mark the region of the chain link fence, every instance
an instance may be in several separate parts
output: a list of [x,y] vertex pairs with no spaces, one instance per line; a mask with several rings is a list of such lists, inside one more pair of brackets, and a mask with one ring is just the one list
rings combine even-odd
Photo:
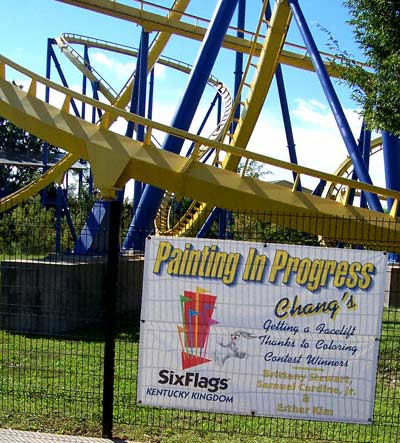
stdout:
[[[371,442],[398,443],[400,435],[400,268],[395,260],[387,268],[387,281],[380,347],[373,424],[364,425],[244,416],[144,407],[136,403],[136,391],[143,265],[144,260],[142,251],[120,251],[119,247],[128,229],[132,211],[128,205],[111,204],[109,214],[99,226],[95,236],[104,236],[102,241],[92,243],[87,254],[74,253],[76,240],[66,219],[57,215],[54,208],[44,208],[38,203],[31,203],[0,213],[0,427],[4,427],[110,436],[116,433],[143,440],[159,435],[170,436],[172,442],[183,432],[194,432],[206,439],[215,433],[262,437],[264,442]],[[225,213],[212,224],[208,237],[329,247],[362,248],[345,242],[343,233],[331,232],[329,240],[269,223],[272,214]],[[83,233],[90,207],[71,206],[71,217],[76,233]],[[174,225],[183,211],[175,205],[168,214],[169,224]],[[386,245],[380,240],[379,248],[390,252],[391,244]],[[278,214],[282,218],[295,216],[289,214]]]

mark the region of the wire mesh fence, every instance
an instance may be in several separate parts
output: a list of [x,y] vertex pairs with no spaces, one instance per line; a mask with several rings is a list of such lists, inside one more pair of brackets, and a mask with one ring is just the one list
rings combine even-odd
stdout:
[[[216,432],[247,436],[263,436],[263,441],[352,442],[398,442],[400,435],[400,270],[394,254],[388,268],[378,365],[373,422],[367,425],[238,415],[141,406],[136,400],[142,283],[144,259],[143,251],[120,250],[117,267],[110,269],[109,223],[106,216],[93,232],[84,231],[91,207],[71,206],[71,216],[76,233],[75,238],[66,219],[57,217],[55,209],[43,208],[39,203],[28,203],[0,214],[0,426],[96,434],[105,433],[105,421],[112,419],[106,428],[119,430],[132,438],[165,433],[176,436],[187,431],[200,432],[204,439]],[[229,241],[250,241],[317,246],[323,248],[333,247],[363,249],[363,244],[354,244],[346,236],[346,223],[340,223],[340,232],[334,230],[323,237],[292,228],[296,214],[261,214],[225,213],[217,215],[206,236],[213,238],[223,238]],[[167,221],[159,221],[152,230],[169,229],[170,234],[178,235],[176,227],[185,209],[176,204],[166,215]],[[131,220],[132,208],[125,204],[122,211],[119,236],[121,245]],[[375,245],[370,241],[367,247],[390,252],[394,246],[383,230]],[[76,253],[77,236],[89,236],[86,254]],[[186,233],[193,236],[210,214],[203,214],[191,230],[186,225]],[[328,225],[330,220],[301,220],[305,228],[311,223]],[[109,308],[110,290],[115,297],[115,312]],[[110,287],[110,275],[115,275],[115,288]],[[112,398],[103,396],[111,386]],[[90,238],[103,235],[105,240],[99,241]],[[104,405],[114,407],[105,414]],[[278,218],[284,222],[276,224]]]

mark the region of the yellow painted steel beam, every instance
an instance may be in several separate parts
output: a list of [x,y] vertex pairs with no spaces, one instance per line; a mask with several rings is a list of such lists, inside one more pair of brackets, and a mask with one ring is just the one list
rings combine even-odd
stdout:
[[[352,186],[356,185],[361,190],[378,194],[395,199],[400,199],[400,192],[378,187],[364,183],[357,182],[320,171],[253,152],[248,151],[200,136],[160,123],[156,122],[96,100],[64,87],[33,72],[21,66],[0,54],[0,78],[5,78],[5,67],[6,65],[37,82],[67,96],[69,102],[73,98],[94,107],[99,108],[106,112],[147,127],[147,133],[146,137],[148,138],[152,130],[157,130],[174,135],[180,138],[187,139],[199,145],[205,145],[223,152],[259,162],[269,166],[274,166],[289,171],[293,171],[299,174],[306,175],[327,181],[335,181],[347,186]],[[10,104],[14,95],[24,94],[31,98],[35,98],[13,86],[11,97],[8,97]],[[4,85],[10,85],[8,81],[4,81]]]
[[[14,193],[9,195],[0,201],[2,210],[8,209],[30,198],[63,175],[69,169],[70,165],[73,165],[78,158],[75,154],[68,153],[63,160],[59,162],[51,168],[43,175],[21,189]],[[33,90],[36,94],[36,85],[37,81],[59,90],[59,91],[67,95],[70,91],[66,88],[58,88],[59,85],[49,80],[45,82],[43,78],[3,57],[0,56],[0,78],[5,79],[5,69],[6,63],[2,62],[1,59],[5,60],[11,66],[12,66],[20,72],[32,78],[30,90],[30,95],[34,95]],[[190,66],[186,66],[169,60],[161,60],[161,63],[190,74]],[[218,85],[218,80],[214,78],[210,78],[209,82],[214,85]],[[71,99],[67,96],[65,103],[66,107],[69,107]],[[98,103],[93,100],[90,104],[95,107],[98,107]],[[80,38],[78,42],[83,43],[88,42],[88,40]],[[107,108],[104,116],[109,117],[110,113]],[[78,99],[86,99],[80,95],[74,97]],[[178,5],[182,5],[184,2],[177,2]],[[112,119],[117,118],[115,112]],[[107,125],[111,125],[110,120]]]
[[[262,109],[277,67],[279,60],[279,56],[284,43],[290,22],[292,17],[290,8],[286,0],[278,0],[273,10],[265,41],[264,41],[257,66],[256,76],[252,83],[250,94],[246,100],[246,106],[241,116],[231,142],[233,146],[245,148],[247,145]],[[226,168],[231,170],[236,169],[240,159],[231,157],[225,165]]]
[[[247,66],[243,81],[249,82],[251,88],[247,97],[234,133],[231,139],[230,144],[239,148],[246,149],[248,143],[262,109],[278,64],[279,56],[285,41],[291,18],[291,10],[286,0],[279,0],[274,7],[259,57],[256,69],[255,77],[251,82],[245,78],[248,73],[248,66]],[[197,219],[204,219],[203,214],[210,211],[208,205],[203,205],[199,206],[197,202],[193,202],[188,211],[192,216],[189,225],[197,225]],[[228,155],[222,163],[221,168],[235,172],[242,156]],[[179,230],[179,235],[184,235],[187,228],[187,223],[180,223],[174,228]],[[254,53],[250,55],[249,63],[253,63],[252,59],[257,57]],[[264,21],[264,10],[262,10],[260,20]]]
[[[397,218],[342,204],[275,185],[197,162],[194,158],[185,158],[133,140],[94,125],[69,114],[64,110],[60,110],[24,92],[5,80],[0,80],[0,114],[18,126],[85,159],[91,160],[96,185],[104,189],[106,195],[111,195],[116,188],[132,178],[216,206],[233,210],[247,211],[252,214],[280,225],[320,235],[327,239],[341,239],[348,242],[369,244],[371,248],[387,248],[389,244],[391,250],[400,251],[400,231]],[[130,114],[114,108],[114,112],[141,122],[148,127],[152,125],[180,136],[190,134]],[[240,155],[240,149],[213,142],[214,145]],[[386,192],[380,188],[359,184],[375,193]],[[246,153],[250,157],[262,159],[266,157],[253,153]],[[386,191],[399,200],[400,192]],[[99,106],[109,110],[113,108],[99,102]],[[71,95],[78,99],[81,95],[71,91]],[[93,99],[86,98],[89,103],[95,103]],[[341,179],[347,184],[352,180]],[[305,172],[309,170],[296,166]],[[59,85],[61,91],[67,90]]]
[[[269,82],[264,89],[265,81],[265,69],[261,69],[261,81],[258,83],[260,89],[253,94],[257,100],[261,100],[261,95],[264,94],[264,100],[269,88],[276,65],[276,59],[274,65],[270,66],[267,64],[268,62],[269,51],[273,49],[273,45],[277,38],[276,32],[273,32],[273,37],[268,42],[268,48],[265,52],[264,47],[262,51],[264,61],[262,61],[269,72],[268,76]],[[126,48],[121,48],[109,42],[105,43],[96,39],[84,38],[82,35],[77,38],[73,36],[62,36],[67,42],[75,42],[92,46],[99,47],[103,49],[112,50],[116,49],[120,52],[129,55],[133,55],[133,50]],[[193,207],[197,207],[197,211],[191,212],[192,206],[190,207],[188,212],[190,212],[193,218],[201,217],[200,210],[202,208],[204,213],[207,209],[206,207],[193,204]],[[182,65],[174,63],[168,60],[164,62],[161,57],[157,61],[173,68],[183,70]],[[183,235],[186,223],[179,223],[172,229],[175,234]],[[271,27],[274,23],[274,29],[278,28],[282,24],[275,18],[280,15],[276,13],[271,21]],[[130,96],[130,89],[124,93],[120,104],[125,105]],[[231,169],[231,170],[236,169],[238,161],[227,167]],[[247,128],[250,132],[250,134],[254,127],[247,124]],[[276,53],[279,58],[281,51],[275,48]],[[284,39],[281,38],[280,47],[282,46]],[[186,67],[186,72],[190,72],[190,67]],[[190,224],[194,223],[192,219]],[[186,219],[186,215],[185,213],[184,219]],[[136,50],[134,54],[136,56]],[[253,122],[255,122],[255,116]],[[286,29],[288,24],[287,22]]]
[[[145,27],[146,29],[164,32],[166,34],[174,34],[195,40],[202,41],[207,31],[206,27],[183,22],[179,20],[179,16],[175,16],[173,12],[167,17],[145,11],[141,9],[126,5],[110,0],[57,0],[57,1],[90,10],[127,21],[133,22]],[[315,71],[310,58],[302,54],[286,50],[283,50],[279,57],[279,63],[285,64],[293,67],[314,72]],[[233,35],[226,35],[222,45],[225,48],[244,53],[249,54],[251,49],[251,41],[245,38],[243,39]],[[330,76],[337,77],[338,73],[333,69],[331,62],[324,62]],[[262,48],[260,44],[256,44],[256,54],[259,55]]]
[[[67,153],[65,158],[52,167],[43,175],[16,192],[9,195],[0,200],[0,211],[8,209],[28,199],[33,196],[63,175],[79,158],[75,154]],[[149,54],[148,70],[150,71],[156,62],[169,40],[170,33],[159,33]],[[174,5],[174,9],[170,12],[170,16],[179,20],[181,13],[185,11],[191,0],[177,0]],[[117,100],[116,105],[122,108],[126,106],[130,99],[132,88],[132,82],[125,90]],[[80,64],[72,55],[68,58],[88,77],[94,77],[91,72],[87,70],[85,66]],[[114,98],[105,87],[100,90],[110,102],[114,102]],[[114,120],[109,115],[105,114],[104,118],[110,126]],[[1,72],[0,78],[5,78],[5,75]],[[4,69],[5,64],[1,64],[1,68]],[[106,46],[102,49],[111,49]],[[82,44],[82,38],[78,41]],[[55,145],[60,146],[56,141]],[[102,47],[99,43],[97,47]]]
[[[245,149],[252,134],[258,118],[263,106],[278,63],[280,53],[283,46],[291,19],[291,12],[288,4],[286,0],[279,0],[273,9],[267,33],[261,51],[257,65],[256,74],[254,79],[251,83],[251,90],[246,100],[246,104],[243,109],[235,131],[231,140],[231,145]],[[221,168],[236,172],[241,156],[228,155],[224,160]],[[196,225],[198,219],[203,218],[202,215],[210,210],[208,205],[203,205],[193,212],[191,223]],[[195,207],[196,203],[192,203],[190,210]],[[183,235],[185,231],[181,230],[178,234]]]
[[[312,62],[310,57],[283,49],[279,57],[279,63],[296,68],[312,72],[315,72]],[[325,61],[324,64],[327,70],[328,74],[332,77],[336,78],[340,78],[337,69],[334,69],[334,65],[330,62]]]
[[202,41],[207,29],[201,26],[193,25],[181,21],[175,16],[168,15],[168,17],[153,13],[147,11],[110,0],[57,0],[57,1],[79,7],[109,16],[139,24],[149,31],[160,31],[172,34],[177,34],[192,39]]

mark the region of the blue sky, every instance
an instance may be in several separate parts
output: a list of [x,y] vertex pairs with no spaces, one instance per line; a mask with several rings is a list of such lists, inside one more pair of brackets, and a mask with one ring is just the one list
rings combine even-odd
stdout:
[[[65,32],[82,34],[137,47],[139,43],[140,29],[137,25],[51,0],[5,0],[2,6],[2,26],[0,30],[0,53],[40,74],[45,74],[47,39],[55,37]],[[333,172],[347,154],[330,112],[321,87],[315,74],[293,68],[283,67],[284,75],[298,153],[299,162],[307,166],[319,165],[322,170]],[[301,6],[317,45],[321,51],[327,51],[328,35],[320,29],[327,28],[339,42],[341,47],[354,55],[357,59],[362,60],[362,55],[354,42],[351,27],[345,22],[350,18],[341,0],[298,0]],[[250,144],[250,149],[287,160],[287,149],[274,84]],[[167,123],[176,108],[187,78],[183,75],[166,69],[158,69],[156,80],[157,102],[155,108],[155,118]],[[91,60],[98,70],[117,89],[122,86],[135,64],[135,60],[119,57],[114,54],[91,50]],[[165,55],[190,63],[194,63],[200,43],[175,37],[166,48]],[[230,87],[233,83],[233,54],[223,50],[213,73]],[[354,110],[355,106],[350,97],[349,88],[334,83],[357,138],[360,124]],[[210,17],[218,0],[192,0],[188,10],[191,14]],[[57,51],[57,55],[67,76],[70,86],[79,90],[81,82],[80,73]],[[248,0],[247,21],[249,28],[253,26],[258,17],[261,1]],[[296,22],[292,21],[288,39],[292,43],[303,44],[297,30]],[[211,97],[210,91],[201,103],[198,118],[204,113]],[[171,6],[172,0],[156,0],[159,5]],[[137,6],[138,2],[131,0],[119,0],[128,5]],[[272,179],[289,178],[274,172]]]

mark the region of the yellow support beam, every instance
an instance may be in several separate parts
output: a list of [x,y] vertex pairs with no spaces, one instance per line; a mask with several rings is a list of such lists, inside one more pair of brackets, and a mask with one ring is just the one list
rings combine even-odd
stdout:
[[[67,170],[76,162],[79,157],[75,154],[67,153],[65,158],[49,169],[46,173],[15,193],[11,194],[0,200],[0,212],[16,205],[28,199],[64,175]],[[149,56],[148,70],[150,71],[165,47],[170,37],[170,33],[160,33],[152,47]],[[174,8],[169,15],[174,18],[179,19],[191,0],[177,0],[174,5]],[[126,106],[130,99],[132,87],[132,82],[118,99],[117,105],[122,108]],[[106,112],[103,116],[100,127],[104,128],[109,128],[116,118],[116,113]],[[93,75],[71,55],[66,53],[73,63],[89,78],[96,79]],[[31,95],[36,96],[36,88],[37,80],[33,77],[28,92]],[[62,108],[65,113],[69,112],[71,97],[66,95]],[[107,89],[101,88],[102,92],[110,102],[114,102],[114,97],[109,93]],[[0,61],[0,78],[5,80],[5,63]],[[89,39],[73,37],[69,42],[75,41],[81,43],[88,43]],[[108,191],[104,191],[103,195],[111,196],[115,192],[114,188]],[[91,42],[101,48],[101,43],[95,40]],[[110,47],[104,45],[103,49],[110,49]],[[57,142],[53,144],[60,146]],[[178,66],[183,70],[183,66]],[[187,67],[187,72],[191,69]]]
[[[208,29],[197,24],[193,25],[179,20],[180,16],[174,15],[173,11],[166,17],[137,8],[116,2],[112,0],[57,0],[57,1],[79,7],[99,13],[127,21],[136,23],[144,27],[148,30],[160,31],[166,34],[173,34],[199,41],[202,41]],[[279,63],[285,64],[297,68],[314,72],[314,69],[310,57],[287,50],[283,50],[279,57]],[[251,40],[246,38],[243,39],[233,35],[226,35],[222,44],[224,48],[244,53],[249,54],[251,49]],[[329,73],[335,78],[338,74],[331,68],[332,64],[326,61],[325,65]],[[262,49],[261,44],[256,44],[256,54],[259,55]]]
[[[291,12],[288,4],[286,0],[278,0],[273,11],[265,40],[263,44],[258,63],[258,67],[255,79],[253,80],[250,95],[246,98],[247,106],[242,114],[234,134],[231,143],[233,146],[246,147],[259,117],[276,70],[279,60],[279,56],[285,40],[291,18]],[[232,158],[227,162],[225,167],[231,170],[235,169],[240,159],[236,158],[235,160]]]
[[[341,239],[348,242],[368,244],[372,248],[387,248],[389,244],[392,251],[400,251],[400,231],[397,218],[355,207],[344,205],[327,199],[292,191],[286,188],[249,177],[242,177],[238,174],[198,162],[194,159],[188,165],[188,159],[141,143],[99,127],[60,110],[22,91],[7,81],[0,80],[0,115],[35,135],[73,152],[75,156],[91,160],[96,185],[104,190],[108,195],[131,178],[207,203],[213,206],[249,212],[253,215],[280,225],[320,235],[327,239]],[[114,108],[118,113],[126,118],[133,118],[145,125],[197,140],[203,144],[205,140],[176,129],[150,121]],[[342,179],[343,183],[352,185],[377,193],[386,192],[380,188]],[[240,155],[241,149],[227,146],[217,142],[209,143],[232,154]],[[247,153],[248,158],[267,159],[269,163],[286,164],[254,153]],[[400,199],[400,192],[386,191],[392,198]],[[313,171],[295,165],[291,166],[306,173]],[[99,102],[98,106],[108,110],[113,107]],[[71,91],[70,95],[79,98],[81,94]],[[328,174],[320,173],[321,177],[333,178]],[[86,98],[88,103],[94,103],[94,99]],[[59,91],[66,91],[63,87],[58,86]],[[43,79],[44,83],[53,84]],[[268,213],[263,212],[268,208]]]
[[[146,127],[148,132],[155,129],[165,133],[213,148],[217,151],[250,159],[264,164],[268,166],[274,166],[289,171],[310,176],[327,181],[332,181],[364,191],[381,194],[386,198],[391,198],[396,199],[400,198],[400,192],[394,191],[360,182],[358,182],[299,165],[287,162],[260,154],[248,151],[197,135],[160,123],[156,122],[96,100],[64,87],[33,72],[21,66],[0,54],[0,62],[8,66],[26,76],[36,80],[39,83],[63,94],[97,108],[136,123],[140,124]],[[6,81],[3,82],[5,86],[3,90],[4,98],[5,102],[11,103],[19,97],[26,94],[18,88]],[[5,92],[9,86],[12,86],[9,98]],[[15,104],[16,109],[21,105]],[[14,90],[18,96],[15,98]]]

